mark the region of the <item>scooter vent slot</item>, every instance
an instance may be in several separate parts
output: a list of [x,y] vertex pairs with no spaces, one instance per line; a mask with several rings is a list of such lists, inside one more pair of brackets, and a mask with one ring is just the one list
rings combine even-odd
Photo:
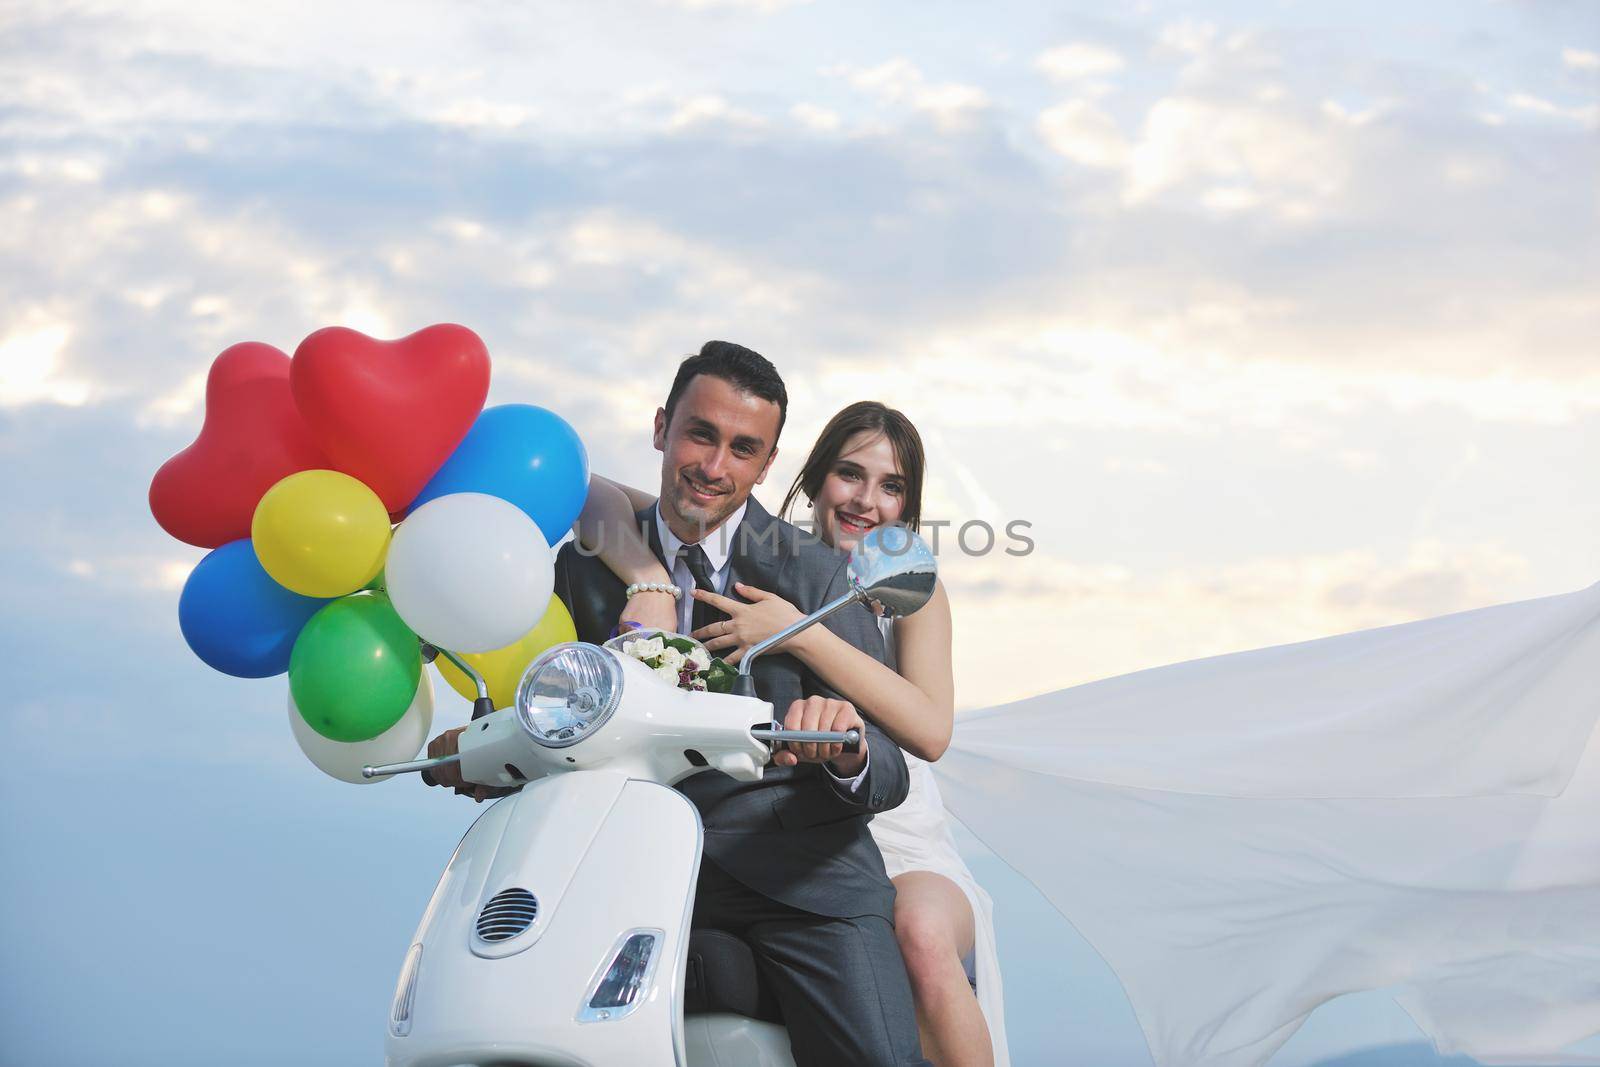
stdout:
[[477,919],[476,930],[478,937],[485,942],[494,943],[508,940],[527,930],[538,917],[538,900],[532,893],[522,888],[509,888],[495,895],[482,909]]

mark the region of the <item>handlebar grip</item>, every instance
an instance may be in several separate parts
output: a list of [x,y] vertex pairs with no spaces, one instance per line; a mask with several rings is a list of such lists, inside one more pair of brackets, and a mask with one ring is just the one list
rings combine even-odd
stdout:
[[751,734],[754,738],[772,743],[805,742],[832,744],[842,744],[846,752],[853,754],[860,752],[864,739],[864,731],[857,729],[845,731],[811,731],[785,730],[779,723],[774,723],[769,727],[752,727]]

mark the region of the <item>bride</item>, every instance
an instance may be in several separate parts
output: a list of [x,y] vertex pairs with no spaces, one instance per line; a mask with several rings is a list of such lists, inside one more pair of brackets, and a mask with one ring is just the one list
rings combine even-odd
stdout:
[[[937,1067],[1008,1064],[991,902],[957,852],[929,765],[944,753],[952,736],[954,691],[951,663],[951,619],[948,597],[940,584],[924,609],[898,620],[880,618],[889,666],[882,665],[820,626],[806,630],[784,647],[902,746],[911,778],[910,795],[902,805],[873,819],[870,826],[896,890],[895,929],[912,986],[923,1053]],[[891,522],[918,527],[925,462],[920,435],[904,414],[874,401],[862,401],[846,407],[828,421],[779,511],[785,518],[802,494],[814,515],[815,534],[826,543],[846,551],[874,527]],[[634,512],[655,504],[651,495],[596,476],[574,535],[626,583],[672,581],[633,525]],[[802,613],[778,595],[740,583],[734,587],[744,601],[697,589],[695,597],[729,616],[691,634],[735,665],[747,649],[799,619]],[[670,630],[678,629],[676,602],[664,592],[634,595],[623,621]]]

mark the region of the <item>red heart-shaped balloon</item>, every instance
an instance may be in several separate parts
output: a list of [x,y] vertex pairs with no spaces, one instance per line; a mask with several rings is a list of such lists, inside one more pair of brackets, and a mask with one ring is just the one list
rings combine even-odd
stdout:
[[395,341],[381,341],[344,327],[328,327],[312,333],[296,348],[290,376],[295,401],[312,434],[335,468],[362,481],[378,495],[392,515],[404,509],[462,441],[484,405],[489,385],[489,356],[483,343],[473,331],[455,324],[437,324]]
[[290,385],[290,357],[267,343],[247,342],[231,346],[216,357],[208,374],[203,425],[194,442],[166,462],[155,474],[149,490],[149,505],[156,520],[172,536],[196,546],[212,548],[250,536],[253,513],[263,494],[281,479],[298,471],[328,467],[328,459],[314,441],[295,404]]

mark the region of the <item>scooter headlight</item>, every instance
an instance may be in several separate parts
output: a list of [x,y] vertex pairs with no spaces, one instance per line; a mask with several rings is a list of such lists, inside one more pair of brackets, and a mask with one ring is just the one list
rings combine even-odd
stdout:
[[623,670],[612,654],[590,643],[571,643],[554,646],[536,659],[523,675],[515,698],[519,722],[535,742],[552,749],[574,745],[607,722],[620,702],[623,683]]

